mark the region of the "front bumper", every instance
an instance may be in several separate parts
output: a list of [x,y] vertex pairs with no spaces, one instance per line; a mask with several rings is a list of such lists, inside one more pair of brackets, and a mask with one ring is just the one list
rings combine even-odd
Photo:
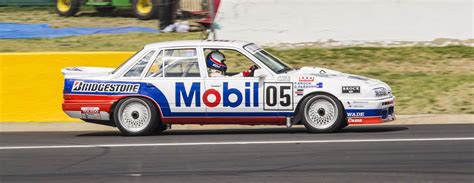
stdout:
[[375,124],[387,122],[395,120],[394,107],[395,109],[394,103],[395,97],[394,96],[382,99],[368,100],[360,100],[362,99],[357,100],[351,99],[342,101],[344,105],[347,118],[347,124]]

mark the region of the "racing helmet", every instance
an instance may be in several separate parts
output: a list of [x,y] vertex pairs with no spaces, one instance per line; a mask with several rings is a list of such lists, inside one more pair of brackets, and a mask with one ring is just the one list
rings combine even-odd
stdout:
[[225,73],[227,69],[227,67],[225,63],[224,64],[225,58],[225,56],[221,53],[218,51],[213,51],[209,53],[206,58],[206,64],[208,68],[213,69],[224,72]]

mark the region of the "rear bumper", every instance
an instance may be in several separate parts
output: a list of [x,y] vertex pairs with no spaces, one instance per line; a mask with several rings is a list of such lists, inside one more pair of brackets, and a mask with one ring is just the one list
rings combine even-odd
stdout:
[[69,117],[73,118],[77,118],[85,120],[90,120],[88,119],[95,120],[103,120],[107,121],[111,119],[110,116],[108,112],[100,111],[97,113],[84,113],[81,111],[64,111]]
[[62,105],[62,109],[67,115],[73,118],[79,118],[85,120],[101,120],[108,121],[111,119],[110,112],[114,103],[124,96],[113,96],[91,95],[65,94],[64,94],[64,101]]
[[393,121],[396,119],[394,112],[395,107],[394,104],[395,97],[391,97],[378,100],[349,100],[343,101],[345,109],[346,109],[347,121],[348,124],[375,124]]

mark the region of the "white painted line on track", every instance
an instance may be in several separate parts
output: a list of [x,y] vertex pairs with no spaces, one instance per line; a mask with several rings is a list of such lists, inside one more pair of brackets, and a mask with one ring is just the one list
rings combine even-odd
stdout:
[[107,147],[105,148],[114,147],[148,147],[171,146],[188,146],[211,145],[243,145],[266,144],[300,144],[323,143],[350,143],[373,142],[408,142],[431,141],[465,141],[474,140],[474,137],[456,137],[454,138],[410,138],[388,139],[352,139],[330,140],[305,140],[283,141],[239,141],[231,142],[233,141],[221,142],[190,142],[168,143],[162,143],[122,144],[96,144],[74,145],[53,145],[31,146],[8,146],[0,147],[0,150],[6,150],[29,149],[48,149],[71,148],[88,148]]

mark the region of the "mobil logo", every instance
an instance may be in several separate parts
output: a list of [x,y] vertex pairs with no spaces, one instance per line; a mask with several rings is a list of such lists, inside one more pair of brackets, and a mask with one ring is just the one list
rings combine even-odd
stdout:
[[196,108],[201,106],[201,102],[208,107],[215,107],[222,103],[223,107],[229,107],[234,108],[239,106],[243,103],[245,107],[258,107],[258,82],[245,82],[244,88],[237,88],[229,86],[229,82],[223,82],[222,88],[212,88],[202,91],[200,82],[193,82],[190,87],[186,87],[186,84],[183,82],[177,82],[175,89],[175,101],[176,107],[180,107],[184,104],[185,107],[193,107],[191,103],[194,103]]

